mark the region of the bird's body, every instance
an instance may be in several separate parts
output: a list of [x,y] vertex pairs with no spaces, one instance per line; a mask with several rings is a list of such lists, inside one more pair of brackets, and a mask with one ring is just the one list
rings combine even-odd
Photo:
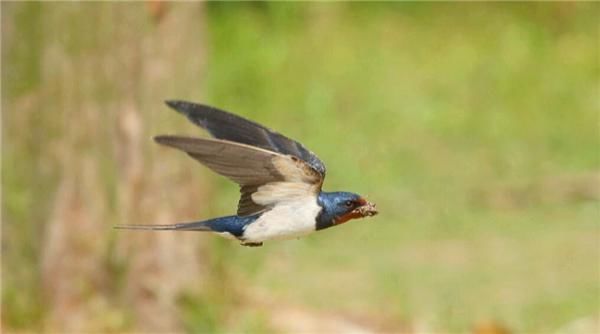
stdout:
[[244,241],[252,243],[259,243],[268,240],[277,240],[288,239],[307,235],[316,230],[316,218],[322,209],[317,203],[316,197],[308,196],[306,198],[302,198],[277,205],[270,210],[261,215],[257,220],[247,226],[244,232]]
[[163,225],[121,225],[116,227],[127,229],[162,230],[210,231],[225,237],[239,240],[246,246],[260,246],[264,241],[287,239],[304,236],[318,230],[341,224],[351,219],[376,215],[375,206],[358,195],[347,192],[322,192],[321,188],[325,174],[325,166],[315,154],[304,148],[301,144],[251,121],[215,108],[186,102],[170,101],[168,105],[185,115],[194,123],[208,130],[216,139],[182,137],[178,136],[159,136],[154,138],[158,143],[180,149],[216,172],[231,179],[240,185],[241,197],[239,202],[237,215],[216,218],[198,222]]

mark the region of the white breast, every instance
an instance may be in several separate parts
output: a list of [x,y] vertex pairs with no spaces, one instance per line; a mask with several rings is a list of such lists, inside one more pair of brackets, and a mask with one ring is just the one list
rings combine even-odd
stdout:
[[307,196],[296,200],[279,203],[272,209],[264,214],[254,222],[248,225],[244,232],[244,240],[250,242],[262,242],[266,240],[281,239],[288,239],[303,236],[315,231],[316,225],[315,219],[322,208],[317,203],[316,196]]

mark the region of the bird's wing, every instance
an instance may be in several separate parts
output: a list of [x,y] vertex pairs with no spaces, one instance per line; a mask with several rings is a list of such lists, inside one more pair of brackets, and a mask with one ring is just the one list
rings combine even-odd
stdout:
[[228,112],[209,106],[182,101],[166,101],[167,105],[184,115],[193,123],[205,129],[215,138],[231,141],[261,148],[266,150],[296,157],[304,161],[324,178],[326,173],[326,169],[322,161],[312,152],[306,149],[302,144],[252,121]]
[[155,142],[181,150],[219,174],[227,177],[240,185],[241,197],[238,207],[238,215],[243,216],[255,214],[278,203],[310,195],[316,195],[320,189],[323,181],[322,175],[304,161],[292,155],[287,155],[244,144],[234,142],[226,140],[175,136],[156,136]]

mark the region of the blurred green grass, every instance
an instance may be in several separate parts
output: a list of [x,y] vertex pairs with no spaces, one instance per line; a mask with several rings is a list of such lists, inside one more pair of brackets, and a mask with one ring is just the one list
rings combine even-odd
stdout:
[[[494,319],[521,332],[547,332],[599,312],[598,199],[571,193],[572,177],[594,188],[587,175],[599,172],[598,129],[599,94],[598,3],[516,4],[248,3],[206,3],[207,55],[203,95],[195,98],[253,119],[304,143],[324,160],[329,168],[324,190],[348,190],[360,193],[377,203],[382,214],[372,219],[354,222],[298,240],[268,243],[261,249],[248,249],[226,240],[209,239],[214,291],[183,297],[180,302],[188,330],[195,332],[227,331],[226,316],[236,304],[236,290],[252,289],[282,304],[303,305],[325,312],[356,314],[425,324],[434,331],[464,331],[480,320]],[[42,228],[54,194],[56,169],[44,167],[49,161],[39,140],[57,135],[62,126],[55,119],[68,119],[77,106],[52,105],[52,98],[75,84],[62,83],[44,91],[50,112],[36,114],[31,125],[42,128],[19,137],[21,129],[3,129],[3,216],[14,222],[33,222],[3,227],[4,261],[19,269],[4,281],[3,304],[9,303],[8,322],[15,328],[40,329],[45,306],[37,282]],[[54,11],[32,2],[15,12],[22,34],[31,38],[25,49],[3,49],[3,103],[42,83],[37,40],[53,33],[33,24],[44,18],[47,27],[58,26],[73,7],[64,6]],[[105,23],[117,13],[134,13],[139,9],[131,4],[116,11],[108,7],[88,7],[69,21],[69,25],[86,27],[65,41],[73,54],[81,54],[84,69],[101,63],[100,57],[123,56],[127,53],[111,53],[115,43],[108,35],[95,35],[93,25]],[[214,201],[197,215],[201,218],[232,213],[238,198],[237,186],[196,166],[198,173],[215,182]],[[100,90],[74,97],[77,102],[126,94],[127,84],[99,71]],[[164,93],[182,96],[137,95],[146,110],[163,111],[154,100],[189,96],[195,87],[167,87]],[[262,310],[239,316],[238,331],[263,332],[269,329]],[[151,133],[171,132],[185,122],[166,112],[149,118]],[[115,192],[114,164],[103,160],[102,179],[109,195]],[[95,147],[91,139],[80,139],[82,148],[94,147],[89,153],[110,156],[110,142]],[[182,156],[153,152],[162,159],[180,159],[182,164],[196,164]],[[149,21],[137,20],[134,27],[145,32],[153,30]],[[111,136],[111,130],[93,137]],[[196,132],[190,124],[185,131]]]
[[[266,249],[249,251],[227,243],[227,259],[242,268],[238,274],[247,284],[293,302],[311,305],[319,309],[372,313],[426,322],[438,329],[464,331],[479,319],[494,319],[525,332],[554,330],[574,319],[596,314],[599,304],[598,255],[598,202],[568,198],[551,204],[539,199],[540,193],[513,208],[496,207],[480,196],[506,186],[518,187],[549,178],[598,170],[598,65],[597,4],[536,4],[265,4],[250,6],[212,3],[208,5],[210,52],[208,67],[208,102],[250,117],[305,143],[327,163],[326,190],[352,190],[366,195],[380,206],[381,215],[371,220],[359,221],[296,241],[266,244]],[[222,182],[227,191],[221,191],[214,206],[215,213],[229,213],[238,189]]]

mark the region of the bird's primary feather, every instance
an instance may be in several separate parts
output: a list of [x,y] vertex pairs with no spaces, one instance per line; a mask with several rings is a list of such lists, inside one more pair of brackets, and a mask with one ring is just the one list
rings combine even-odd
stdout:
[[214,107],[183,101],[171,100],[166,102],[168,106],[183,114],[193,123],[207,130],[213,137],[217,138],[249,145],[286,155],[292,155],[304,161],[324,177],[326,173],[326,168],[322,161],[312,152],[305,148],[302,144],[268,128],[239,116]]

